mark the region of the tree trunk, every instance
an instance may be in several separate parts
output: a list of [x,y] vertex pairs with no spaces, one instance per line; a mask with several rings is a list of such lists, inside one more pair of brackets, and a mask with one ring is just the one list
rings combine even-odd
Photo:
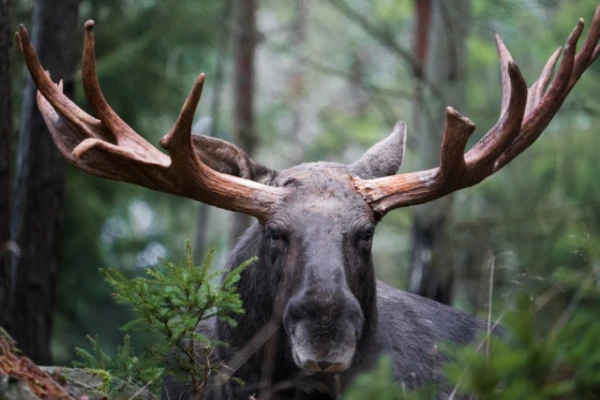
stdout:
[[[302,139],[306,137],[305,133],[307,116],[305,100],[306,96],[306,66],[299,62],[294,64],[289,72],[289,93],[291,116],[292,121],[289,133],[289,143],[293,151],[290,161],[292,165],[300,164],[304,159],[304,155]],[[290,47],[305,56],[305,47],[309,8],[309,0],[295,0],[295,17],[290,39]]]
[[[49,364],[51,360],[49,345],[56,297],[59,268],[65,173],[66,165],[53,142],[36,104],[36,88],[28,74],[21,112],[21,123],[17,154],[11,235],[21,250],[20,256],[12,259],[11,269],[16,282],[12,314],[13,320],[10,332],[19,343],[19,347],[34,361],[41,364]],[[76,42],[79,0],[35,0],[32,24],[32,39],[42,66],[51,72],[53,81],[64,80],[64,92],[71,97],[73,93],[73,78],[76,58],[74,48]]]
[[[221,20],[219,24],[221,28],[219,35],[218,46],[218,52],[216,58],[215,69],[212,80],[213,84],[213,92],[211,100],[210,113],[212,120],[210,131],[204,134],[216,137],[219,137],[221,106],[222,108],[222,98],[223,86],[225,78],[225,63],[229,46],[231,33],[231,18],[232,0],[223,0]],[[194,243],[194,259],[198,262],[202,262],[206,254],[205,250],[207,239],[207,232],[209,213],[209,206],[204,203],[199,203],[197,210],[196,235]]]
[[[255,76],[254,63],[256,40],[255,16],[256,12],[256,0],[236,0],[234,4],[235,21],[234,32],[234,108],[235,116],[234,135],[235,141],[250,157],[254,156],[257,145],[257,138],[254,125],[254,80]],[[235,243],[237,239],[249,225],[250,217],[240,213],[235,213],[231,230],[230,239],[231,243]]]
[[[9,227],[10,205],[10,183],[12,156],[12,141],[13,129],[12,120],[13,116],[12,107],[12,98],[10,56],[13,41],[12,28],[12,9],[11,0],[0,0],[0,310],[9,310],[10,279],[8,258],[9,252],[10,231]],[[10,312],[0,312],[0,327],[8,327],[10,323]]]
[[[418,137],[417,159],[421,162],[417,169],[426,169],[439,165],[440,156],[439,152],[443,131],[446,106],[451,105],[464,115],[465,93],[466,43],[470,21],[471,0],[415,0],[417,19],[415,35],[415,57],[422,67],[426,85],[418,78],[414,106],[414,124]],[[448,229],[453,200],[453,196],[447,196],[432,203],[414,207],[413,226],[411,232],[411,245],[409,290],[448,305],[452,301],[453,279],[453,269]]]

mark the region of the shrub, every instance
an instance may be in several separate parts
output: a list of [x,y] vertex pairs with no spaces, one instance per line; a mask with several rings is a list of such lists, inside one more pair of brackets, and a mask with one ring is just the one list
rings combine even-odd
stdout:
[[[505,335],[484,338],[469,346],[460,347],[442,345],[451,360],[444,368],[444,376],[454,394],[453,399],[465,398],[483,400],[503,400],[524,399],[533,400],[578,399],[600,399],[600,320],[597,316],[600,293],[598,282],[599,269],[589,274],[575,274],[571,271],[559,271],[552,282],[555,289],[561,288],[548,294],[558,293],[568,299],[567,305],[558,318],[548,321],[542,310],[546,300],[533,301],[527,293],[518,294],[514,309],[505,313],[502,323],[505,329]],[[434,386],[411,392],[404,390],[394,380],[391,373],[391,360],[383,358],[375,370],[358,378],[345,396],[345,400],[381,399],[428,400],[437,399]]]
[[138,316],[121,328],[125,333],[138,332],[147,332],[160,335],[161,340],[150,348],[144,349],[141,356],[136,356],[131,344],[129,335],[125,335],[124,344],[117,349],[117,354],[112,357],[102,350],[98,339],[89,338],[93,348],[91,353],[78,347],[77,353],[82,360],[75,365],[98,370],[102,370],[127,381],[152,386],[155,391],[159,390],[162,376],[175,371],[166,371],[165,366],[175,364],[179,382],[192,384],[196,398],[201,398],[208,378],[222,367],[218,362],[212,362],[211,354],[217,347],[227,345],[195,329],[200,324],[216,317],[235,327],[234,315],[244,312],[241,300],[237,292],[237,283],[242,272],[255,258],[247,261],[225,276],[219,284],[211,283],[223,276],[224,271],[211,272],[212,254],[211,251],[201,267],[195,266],[192,257],[191,245],[186,246],[186,261],[179,265],[162,260],[158,266],[146,269],[146,277],[130,278],[115,269],[102,269],[106,280],[114,291],[114,299],[119,303],[129,305]]

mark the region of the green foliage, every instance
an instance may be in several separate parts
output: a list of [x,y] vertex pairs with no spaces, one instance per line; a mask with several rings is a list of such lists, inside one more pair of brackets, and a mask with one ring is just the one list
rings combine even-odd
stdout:
[[417,400],[434,398],[435,389],[432,387],[428,387],[415,391],[408,391],[394,380],[392,373],[392,361],[390,357],[384,356],[378,362],[377,367],[370,372],[359,376],[344,395],[343,400],[350,400],[376,399],[381,400]]
[[[539,319],[535,304],[525,294],[519,297],[517,310],[508,314],[504,322],[511,340],[492,338],[487,339],[476,347],[467,347],[455,352],[456,361],[446,368],[446,375],[451,383],[457,386],[459,393],[465,393],[480,399],[504,400],[521,398],[539,400],[564,398],[569,399],[597,399],[600,394],[600,349],[597,345],[600,339],[600,322],[593,317],[593,312],[586,310],[579,310],[571,315],[563,314],[547,333],[542,333],[538,327]],[[489,356],[482,348],[491,348]]]
[[[187,243],[186,249],[187,259],[180,265],[161,260],[158,266],[146,269],[146,277],[130,278],[116,269],[102,270],[109,284],[115,292],[113,296],[118,303],[130,306],[137,317],[121,328],[126,332],[146,332],[159,335],[162,340],[144,351],[141,357],[137,357],[131,345],[129,334],[125,336],[124,344],[118,347],[116,355],[112,357],[101,348],[99,340],[88,337],[93,347],[92,352],[77,348],[77,353],[82,361],[76,364],[81,367],[105,371],[129,382],[154,385],[156,390],[167,365],[175,365],[179,381],[192,384],[195,390],[201,391],[202,385],[210,375],[221,368],[220,363],[209,360],[215,347],[227,345],[196,330],[198,326],[215,317],[235,327],[233,316],[244,312],[242,302],[237,290],[237,283],[243,270],[257,258],[250,259],[225,276],[219,284],[212,283],[223,275],[223,270],[211,272],[212,250],[199,268],[193,264],[191,245]],[[173,348],[178,354],[174,357]]]
[[[446,365],[443,372],[449,388],[457,396],[485,400],[502,400],[525,399],[542,400],[565,399],[599,399],[600,392],[600,321],[595,317],[600,296],[599,269],[578,277],[564,271],[559,272],[553,277],[554,287],[534,302],[529,294],[522,293],[517,296],[515,309],[506,313],[501,321],[505,331],[501,336],[489,336],[469,346],[459,347],[448,345],[443,346],[452,361]],[[428,387],[412,392],[404,390],[394,380],[391,373],[391,360],[383,357],[375,370],[359,377],[344,398],[348,400],[379,399],[397,399],[426,400],[435,399],[435,388]],[[554,296],[565,296],[569,304],[546,330],[544,308],[549,307]]]
[[118,345],[116,355],[111,356],[102,349],[98,335],[94,338],[88,335],[87,337],[93,347],[91,352],[81,348],[76,348],[76,352],[81,360],[73,363],[75,366],[92,370],[104,377],[104,387],[100,389],[109,393],[113,382],[112,376],[118,377],[128,382],[135,384],[148,384],[154,391],[158,390],[163,375],[165,371],[164,367],[158,365],[151,352],[146,352],[140,357],[136,356],[135,352],[131,345],[131,340],[129,335],[125,335],[123,345]]

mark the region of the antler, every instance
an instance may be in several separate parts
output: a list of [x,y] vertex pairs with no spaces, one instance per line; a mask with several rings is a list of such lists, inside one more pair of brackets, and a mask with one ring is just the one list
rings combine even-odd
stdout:
[[214,171],[203,163],[196,154],[192,144],[191,131],[194,113],[201,96],[205,76],[201,73],[196,80],[173,129],[160,142],[161,146],[168,151],[169,156],[152,146],[116,115],[103,96],[97,79],[95,61],[95,46],[93,33],[94,21],[85,22],[84,46],[82,64],[82,79],[86,98],[99,119],[93,118],[78,107],[64,95],[62,81],[55,85],[40,64],[26,29],[21,24],[20,32],[16,34],[16,41],[38,90],[37,102],[46,123],[59,150],[68,161],[86,172],[100,177],[137,184],[152,189],[194,199],[214,206],[254,216],[264,222],[274,205],[283,199],[284,190]]
[[548,60],[536,82],[528,89],[518,67],[500,38],[496,35],[496,40],[502,75],[503,92],[501,114],[497,124],[470,150],[464,155],[466,143],[476,127],[473,122],[450,107],[446,109],[446,121],[441,148],[441,162],[438,168],[369,180],[353,177],[355,186],[379,217],[394,209],[431,201],[463,188],[472,186],[498,171],[531,145],[541,134],[550,122],[577,81],[583,73],[600,54],[600,48],[597,44],[600,37],[600,4],[595,13],[590,30],[580,52],[576,54],[576,46],[583,29],[583,19],[581,19],[567,40],[560,65],[548,91],[546,91],[556,63],[562,49],[558,49]]

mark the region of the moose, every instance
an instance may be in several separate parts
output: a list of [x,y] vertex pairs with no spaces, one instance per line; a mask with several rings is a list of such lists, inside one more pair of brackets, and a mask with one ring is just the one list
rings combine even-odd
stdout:
[[[600,5],[595,13],[588,36],[577,53],[577,43],[584,27],[581,19],[563,46],[550,57],[538,78],[529,89],[521,73],[499,36],[496,40],[501,68],[503,93],[500,117],[496,125],[465,154],[466,143],[476,127],[473,122],[448,106],[443,135],[439,168],[396,175],[405,151],[406,125],[398,121],[390,135],[369,149],[360,159],[349,165],[327,162],[310,162],[279,171],[258,164],[236,146],[216,138],[191,134],[193,119],[206,76],[199,74],[172,130],[160,142],[167,155],[144,140],[115,113],[103,97],[96,74],[93,21],[85,22],[81,78],[87,100],[98,120],[83,111],[62,93],[62,82],[55,84],[40,64],[25,27],[21,27],[15,38],[38,89],[37,102],[55,143],[67,161],[86,172],[104,178],[132,183],[256,217],[256,221],[242,236],[226,263],[229,270],[255,255],[259,260],[244,271],[238,287],[246,312],[237,318],[236,328],[218,321],[201,328],[230,345],[214,356],[228,364],[233,375],[247,384],[239,387],[231,383],[214,384],[208,397],[246,399],[257,393],[262,398],[335,398],[361,373],[372,368],[382,354],[392,357],[394,379],[407,388],[417,388],[429,382],[440,382],[440,397],[449,395],[439,371],[446,358],[436,349],[439,342],[470,343],[487,328],[485,322],[454,309],[389,286],[375,279],[371,247],[377,223],[391,210],[432,201],[455,191],[475,185],[504,167],[533,143],[546,128],[582,74],[600,54]],[[189,388],[167,380],[162,395],[170,399],[190,397]]]

